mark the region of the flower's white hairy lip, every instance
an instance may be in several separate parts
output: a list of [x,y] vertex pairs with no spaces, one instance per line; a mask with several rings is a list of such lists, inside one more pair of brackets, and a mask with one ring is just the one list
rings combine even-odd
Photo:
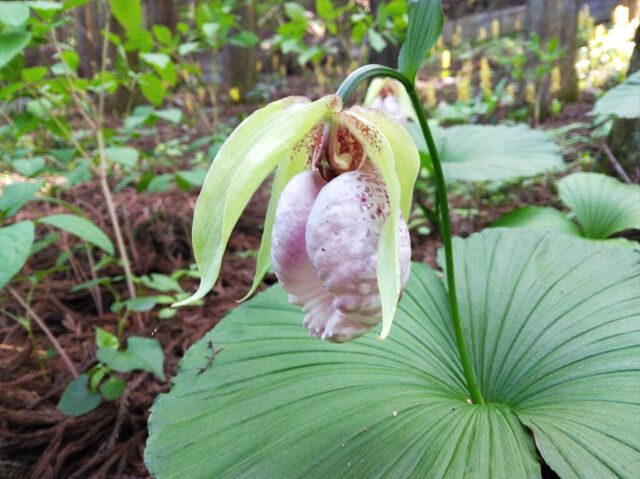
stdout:
[[371,327],[351,321],[334,307],[334,296],[327,290],[317,274],[308,254],[305,238],[309,214],[322,190],[328,185],[316,171],[305,171],[292,178],[283,191],[278,203],[274,225],[271,253],[274,270],[282,286],[289,294],[289,301],[302,307],[307,314],[302,322],[312,336],[335,342],[347,341],[367,332]]
[[[376,278],[377,240],[389,210],[388,199],[382,182],[376,173],[356,171],[344,173],[327,184],[316,171],[306,171],[296,175],[287,185],[280,196],[273,230],[272,263],[281,285],[289,294],[289,301],[302,307],[307,314],[302,322],[312,336],[335,342],[342,342],[354,339],[374,328],[381,318],[381,307]],[[410,240],[406,225],[398,213],[402,240],[402,287],[408,278],[410,261]],[[345,233],[353,242],[344,242]]]
[[[314,268],[323,285],[334,298],[333,306],[346,316],[339,326],[348,327],[348,321],[360,326],[360,330],[365,331],[371,329],[380,321],[382,313],[377,281],[378,239],[384,223],[390,212],[387,193],[378,174],[356,170],[341,174],[326,185],[320,192],[313,205],[307,222],[306,237],[306,248]],[[404,287],[409,274],[410,256],[410,237],[406,226],[398,211],[401,249],[401,282]]]

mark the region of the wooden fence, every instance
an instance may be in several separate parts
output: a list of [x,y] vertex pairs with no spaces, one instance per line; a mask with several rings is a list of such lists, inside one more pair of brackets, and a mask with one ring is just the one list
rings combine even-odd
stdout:
[[[446,44],[454,43],[454,36],[457,36],[456,41],[467,40],[474,40],[483,35],[491,36],[493,28],[498,25],[500,34],[512,34],[526,30],[526,5],[513,7],[466,16],[456,20],[445,21],[443,33],[443,39]],[[584,0],[582,4],[588,4],[591,15],[594,19],[596,24],[609,21],[613,10],[616,6],[621,4],[629,6],[638,0]]]

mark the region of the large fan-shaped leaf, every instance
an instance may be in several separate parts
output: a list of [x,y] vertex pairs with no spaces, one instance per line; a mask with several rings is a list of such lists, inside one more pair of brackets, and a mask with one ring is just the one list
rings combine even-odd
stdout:
[[414,267],[389,338],[381,343],[371,334],[349,344],[335,345],[308,338],[300,323],[302,312],[287,304],[284,292],[277,286],[234,311],[185,355],[171,392],[158,398],[152,410],[145,462],[156,477],[259,477],[263,478],[318,477],[535,477],[539,475],[532,443],[513,411],[535,432],[536,441],[548,463],[565,476],[631,476],[638,465],[638,356],[637,320],[640,315],[640,255],[623,250],[589,248],[588,243],[565,236],[519,230],[496,229],[455,243],[464,330],[487,406],[469,405],[458,360],[443,284],[427,266]]
[[621,84],[608,91],[604,96],[598,99],[591,113],[592,115],[609,117],[607,116],[613,116],[630,119],[635,118],[640,118],[640,71],[632,74]]
[[[533,176],[562,167],[563,163],[560,150],[546,133],[532,129],[524,125],[509,126],[503,125],[494,126],[488,125],[468,125],[432,129],[446,179],[472,182],[495,181],[504,181]],[[420,151],[429,154],[419,128],[412,123],[406,126]]]
[[485,400],[510,406],[534,433],[537,445],[548,464],[564,478],[579,477],[636,477],[640,466],[640,340],[640,254],[623,249],[594,248],[588,242],[564,236],[520,230],[493,229],[464,241],[456,240],[458,294],[470,353]]
[[[447,320],[446,294],[439,277],[422,265],[414,268],[389,340],[379,341],[373,333],[349,344],[337,345],[310,338],[302,326],[300,309],[287,304],[285,293],[277,286],[253,299],[229,315],[216,329],[191,349],[183,361],[171,393],[158,399],[152,410],[146,460],[150,471],[158,477],[204,477],[317,478],[338,477],[371,478],[402,477],[534,477],[538,474],[532,443],[511,411],[499,405],[473,406],[467,403],[452,330]],[[209,368],[205,370],[214,348],[224,346]]]
[[575,173],[567,176],[558,182],[558,191],[561,199],[575,214],[587,237],[595,239],[604,239],[618,232],[628,229],[640,229],[640,185],[627,185],[609,176],[596,173]]

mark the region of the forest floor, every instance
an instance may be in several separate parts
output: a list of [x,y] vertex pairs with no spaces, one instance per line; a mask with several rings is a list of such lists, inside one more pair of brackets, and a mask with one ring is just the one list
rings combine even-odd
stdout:
[[[98,408],[81,417],[67,417],[55,408],[71,376],[60,356],[46,360],[48,380],[39,368],[25,329],[12,319],[0,317],[0,477],[7,479],[46,478],[149,478],[143,462],[149,410],[156,396],[169,391],[171,378],[177,373],[178,363],[189,347],[213,327],[249,291],[256,263],[249,253],[259,248],[269,189],[265,186],[256,193],[233,232],[223,262],[219,281],[202,306],[181,308],[173,318],[161,320],[154,311],[141,314],[142,330],[133,319],[126,326],[126,334],[157,338],[164,350],[166,379],[162,381],[150,373],[137,371],[121,375],[127,383],[124,395],[116,402],[103,401]],[[135,275],[155,273],[170,274],[193,263],[190,238],[191,219],[198,191],[184,192],[174,188],[167,192],[140,195],[132,188],[125,188],[118,196],[120,220],[128,220],[132,234],[129,242]],[[103,296],[105,314],[99,315],[89,290],[70,292],[72,286],[78,283],[71,270],[65,270],[46,277],[35,290],[32,303],[34,311],[43,319],[66,351],[78,370],[85,371],[95,364],[94,330],[98,327],[114,332],[117,326],[116,316],[109,311],[109,297]],[[482,229],[510,209],[527,204],[560,206],[547,178],[541,178],[524,189],[520,186],[504,187],[501,201],[496,201],[487,193],[478,189],[470,194],[452,194],[453,235],[466,236]],[[111,229],[97,181],[77,187],[68,193],[75,205],[88,212],[91,219],[107,231]],[[412,260],[436,266],[436,252],[441,243],[436,233],[418,234],[412,231]],[[542,127],[549,128],[584,120],[592,104],[586,102],[567,106],[565,110]],[[32,258],[24,271],[28,274],[52,265],[60,251],[56,246],[46,248]],[[49,214],[63,211],[52,205],[39,203],[22,213],[25,218],[41,215],[44,207]],[[44,334],[36,328],[37,343],[41,354],[51,346]],[[196,290],[197,280],[183,277],[180,281],[186,292]],[[78,269],[89,268],[89,263],[78,256]],[[275,282],[274,275],[267,275],[263,288]],[[119,269],[114,266],[104,274],[119,275]],[[19,310],[19,306],[8,301],[5,308]],[[22,282],[20,293],[27,294],[27,282]],[[122,282],[114,285],[124,293],[126,287]],[[172,135],[168,128],[162,135]]]

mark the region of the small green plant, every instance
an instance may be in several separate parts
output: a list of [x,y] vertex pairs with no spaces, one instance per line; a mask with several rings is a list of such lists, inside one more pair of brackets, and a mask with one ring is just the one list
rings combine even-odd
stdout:
[[120,342],[116,336],[101,328],[96,328],[97,363],[86,372],[77,376],[68,384],[58,403],[57,408],[64,413],[71,416],[78,416],[83,415],[98,407],[102,400],[113,401],[121,397],[126,387],[126,382],[121,378],[115,375],[114,372],[124,373],[134,370],[143,370],[151,372],[157,376],[159,380],[164,380],[163,364],[164,360],[164,354],[157,340],[152,338],[128,337],[126,350],[119,352]]
[[361,56],[366,55],[367,49],[362,47],[366,45],[376,51],[382,51],[389,42],[396,44],[406,31],[406,2],[396,0],[389,2],[384,2],[379,5],[377,12],[368,12],[359,2],[349,2],[340,6],[330,0],[316,0],[315,5],[315,16],[298,3],[288,2],[283,5],[284,18],[278,27],[277,32],[265,45],[276,47],[282,54],[294,54],[299,64],[304,65],[311,61],[318,72],[319,62],[327,56],[345,55],[352,59],[354,45],[360,46]]

